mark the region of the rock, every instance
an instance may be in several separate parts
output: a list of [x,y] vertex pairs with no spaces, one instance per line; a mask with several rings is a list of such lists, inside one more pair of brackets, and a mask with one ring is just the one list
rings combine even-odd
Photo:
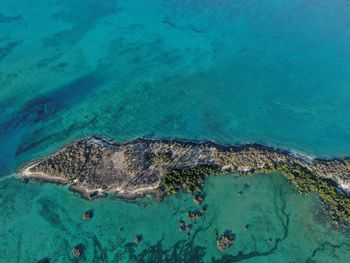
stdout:
[[196,195],[194,198],[194,203],[198,205],[201,205],[204,200],[204,196],[202,195]]
[[85,250],[85,246],[83,244],[79,244],[77,245],[73,248],[72,253],[76,258],[79,258],[84,254]]
[[46,257],[45,258],[38,260],[37,263],[50,263],[50,258]]
[[188,214],[188,218],[191,220],[193,220],[201,218],[202,214],[200,211],[196,210],[197,211],[189,211]]
[[134,241],[135,244],[138,244],[142,241],[143,237],[142,235],[136,235]]
[[218,238],[217,241],[217,247],[221,252],[225,250],[230,247],[233,243],[235,239],[235,235],[233,234],[229,231],[225,231],[225,233]]
[[89,210],[83,213],[85,214],[82,215],[82,219],[84,220],[88,220],[92,219],[94,215],[94,211],[91,209]]
[[205,205],[199,209],[199,211],[202,215],[207,209],[207,206]]
[[180,227],[185,227],[185,222],[183,220],[179,220],[179,223]]
[[181,233],[185,231],[185,226],[186,228],[185,224],[186,223],[182,220],[179,220],[179,232]]

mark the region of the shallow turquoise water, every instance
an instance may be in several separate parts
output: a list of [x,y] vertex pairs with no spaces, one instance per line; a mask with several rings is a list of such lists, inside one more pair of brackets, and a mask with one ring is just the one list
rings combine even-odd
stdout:
[[[103,135],[119,141],[126,141],[139,136],[213,140],[222,143],[260,142],[320,156],[350,155],[350,58],[350,6],[348,1],[280,0],[249,1],[141,0],[127,1],[105,0],[18,1],[2,0],[0,4],[0,197],[1,207],[0,220],[5,222],[0,229],[2,256],[1,260],[21,256],[19,262],[30,262],[46,255],[65,263],[75,242],[85,242],[87,247],[87,262],[92,260],[94,251],[102,258],[101,253],[107,253],[110,261],[114,256],[111,247],[122,242],[117,249],[133,251],[127,244],[135,231],[126,227],[122,238],[110,229],[121,222],[101,223],[113,217],[151,216],[142,220],[130,220],[129,225],[141,224],[139,230],[145,233],[145,242],[136,249],[136,255],[148,245],[155,245],[164,232],[164,249],[152,253],[157,256],[173,245],[180,237],[169,228],[174,210],[184,209],[182,203],[192,205],[186,196],[173,197],[161,204],[151,202],[145,209],[118,200],[87,203],[74,196],[61,187],[35,184],[23,184],[15,177],[6,178],[16,172],[22,164],[52,152],[72,139],[93,135]],[[317,206],[317,197],[297,197],[292,190],[286,190],[286,195],[291,196],[287,206],[291,214],[311,215],[291,220],[290,233],[273,254],[249,259],[253,262],[280,262],[282,254],[288,254],[290,262],[306,261],[320,244],[327,242],[312,259],[317,262],[330,262],[329,256],[335,255],[331,262],[344,262],[350,255],[346,246],[341,246],[348,238],[316,220],[312,207]],[[227,220],[214,220],[209,230],[199,233],[193,243],[202,245],[206,235],[211,237],[213,228],[238,230],[232,222],[237,222],[241,225],[250,220],[259,221],[263,214],[267,222],[259,230],[253,229],[258,243],[257,250],[265,249],[263,232],[271,225],[271,231],[276,237],[281,233],[272,212],[274,198],[265,194],[275,192],[270,179],[252,179],[251,184],[260,184],[261,193],[231,204],[222,201],[221,193],[234,194],[237,188],[220,184],[222,179],[217,178],[208,186],[209,218],[224,213]],[[184,254],[205,253],[205,260],[209,261],[212,256],[219,258],[215,245],[204,242],[206,249],[181,250]],[[89,206],[96,206],[96,219],[81,226],[80,213]],[[244,213],[254,199],[261,210],[254,210],[245,218],[229,219],[228,214]],[[238,235],[237,243],[229,254],[236,255],[245,244],[250,249],[255,243]],[[155,233],[151,234],[150,222],[154,222],[154,214],[160,214],[164,217]],[[127,253],[122,253],[123,260],[127,261]],[[289,185],[277,180],[285,188]],[[31,242],[34,234],[36,242]]]
[[[294,192],[286,181],[278,175],[258,176],[243,178],[231,176],[213,177],[208,180],[205,191],[207,210],[203,217],[195,221],[190,221],[187,217],[187,211],[199,209],[188,195],[180,194],[167,198],[161,203],[150,198],[129,202],[118,200],[102,200],[88,202],[69,192],[65,188],[52,185],[41,185],[37,183],[24,184],[15,179],[7,179],[2,184],[0,189],[6,193],[1,195],[1,204],[2,224],[0,244],[0,260],[6,262],[31,262],[47,256],[54,262],[74,262],[71,252],[73,246],[82,243],[87,247],[83,262],[240,262],[346,262],[350,247],[348,230],[333,231],[329,223],[320,212],[320,204],[316,196],[303,197]],[[237,236],[233,246],[222,254],[216,248],[214,232],[216,228],[220,234],[229,229]],[[179,220],[185,220],[186,224],[193,224],[189,239],[184,233],[179,233]],[[82,221],[81,216],[87,209],[93,209],[95,216],[91,221]],[[138,246],[133,243],[134,237],[138,234],[143,234],[143,240]],[[244,194],[238,195],[242,190]],[[245,230],[247,223],[249,227]]]

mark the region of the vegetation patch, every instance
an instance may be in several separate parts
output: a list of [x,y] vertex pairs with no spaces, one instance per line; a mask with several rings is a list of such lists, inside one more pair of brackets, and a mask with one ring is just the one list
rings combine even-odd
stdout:
[[[287,179],[298,189],[299,193],[304,194],[315,192],[320,196],[322,201],[330,206],[330,212],[334,224],[339,224],[340,220],[343,219],[350,223],[350,199],[348,195],[337,188],[335,182],[329,179],[316,176],[307,169],[297,164],[278,163],[275,170],[281,171],[283,176]],[[168,194],[173,194],[182,189],[191,194],[195,195],[201,193],[203,186],[205,177],[209,175],[217,175],[223,173],[217,167],[208,165],[200,165],[202,166],[174,168],[166,172],[166,176],[162,180],[161,185]],[[268,170],[265,172],[270,172],[273,170]]]
[[205,177],[211,174],[213,175],[219,173],[219,169],[214,166],[204,165],[193,167],[188,167],[174,168],[167,171],[165,176],[162,180],[161,184],[169,194],[175,194],[178,190],[183,189],[191,194],[196,194],[201,193]]
[[171,161],[171,157],[172,157],[170,152],[162,152],[158,153],[152,153],[151,157],[150,159],[152,164],[164,165],[165,164],[169,163]]
[[331,209],[330,213],[333,219],[333,223],[337,225],[341,218],[350,223],[350,199],[348,195],[342,191],[338,189],[334,181],[326,178],[319,177],[314,175],[308,170],[300,166],[283,163],[278,165],[278,170],[280,170],[285,177],[298,189],[301,194],[306,194],[310,192],[315,192],[319,194],[323,202],[329,204]]

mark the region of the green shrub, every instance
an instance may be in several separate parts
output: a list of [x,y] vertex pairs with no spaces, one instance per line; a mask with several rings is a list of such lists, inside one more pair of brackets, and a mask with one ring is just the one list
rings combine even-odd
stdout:
[[350,199],[348,195],[337,188],[336,184],[333,180],[316,176],[306,169],[298,165],[281,164],[277,167],[282,173],[292,184],[296,186],[300,193],[305,194],[311,192],[315,192],[319,194],[323,202],[329,204],[331,208],[330,212],[335,222],[339,221],[340,219],[344,219],[350,223]]
[[168,193],[171,194],[176,193],[179,189],[183,189],[189,193],[194,194],[201,192],[205,177],[211,174],[215,174],[219,172],[215,167],[206,165],[200,165],[202,166],[190,167],[176,168],[168,170],[166,174],[165,178],[163,178],[161,183]]

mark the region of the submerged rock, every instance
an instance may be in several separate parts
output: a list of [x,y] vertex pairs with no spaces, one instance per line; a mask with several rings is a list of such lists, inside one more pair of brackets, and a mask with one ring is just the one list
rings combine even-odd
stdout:
[[136,235],[134,239],[134,243],[137,244],[138,244],[142,241],[143,237],[142,235]]
[[233,234],[229,231],[225,231],[225,233],[218,238],[217,241],[217,248],[221,251],[223,251],[232,246],[233,243],[235,239],[235,235]]
[[72,249],[72,253],[74,257],[79,258],[84,254],[85,250],[85,246],[83,244],[79,244],[77,245]]
[[201,205],[202,204],[204,200],[204,196],[200,194],[198,196],[197,194],[194,198],[194,203],[198,205]]
[[192,229],[192,225],[190,224],[186,226],[186,230],[189,231]]
[[201,218],[202,214],[199,210],[194,210],[196,211],[189,211],[188,214],[188,218],[191,220],[193,220]]
[[181,233],[185,231],[186,225],[185,227],[185,222],[182,220],[180,220],[179,223],[179,232]]
[[50,263],[50,258],[46,257],[45,258],[38,260],[37,263]]
[[94,215],[94,211],[91,209],[89,210],[83,213],[85,214],[82,215],[82,219],[84,220],[88,220],[92,219]]
[[207,205],[205,205],[199,209],[199,211],[202,215],[207,209]]
[[183,220],[179,220],[179,223],[180,227],[185,227],[185,222]]

